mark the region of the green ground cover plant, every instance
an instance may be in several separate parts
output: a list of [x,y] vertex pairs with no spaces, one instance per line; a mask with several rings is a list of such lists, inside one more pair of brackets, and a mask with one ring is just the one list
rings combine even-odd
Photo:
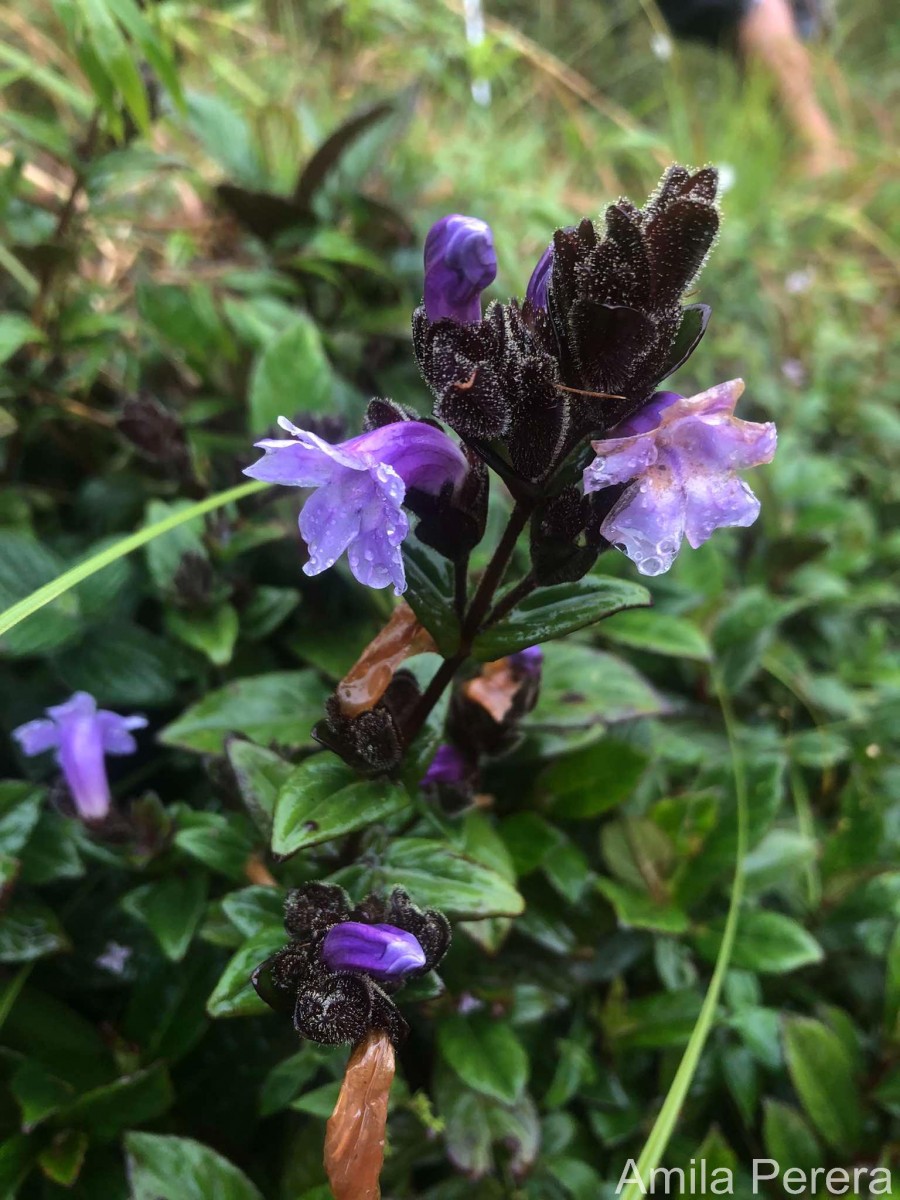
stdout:
[[[898,35],[871,4],[840,13],[823,69],[836,119],[859,157],[850,173],[813,185],[801,178],[764,86],[701,48],[654,57],[655,12],[589,5],[496,6],[483,45],[467,47],[457,7],[374,0],[308,5],[53,0],[28,11],[1,5],[0,277],[0,1195],[32,1197],[325,1200],[322,1144],[348,1050],[304,1040],[254,992],[250,974],[285,945],[284,896],[315,881],[342,885],[355,900],[399,886],[454,928],[447,958],[396,997],[410,1034],[398,1051],[381,1188],[385,1197],[587,1199],[614,1194],[626,1165],[728,1169],[736,1195],[754,1195],[754,1159],[790,1168],[898,1169],[900,1098],[900,661],[896,641],[900,433],[891,320],[900,247],[889,122],[897,94]],[[346,764],[312,737],[328,697],[393,613],[393,592],[360,587],[344,563],[311,580],[301,572],[297,493],[243,478],[280,414],[336,443],[357,435],[372,396],[432,412],[410,343],[410,315],[422,297],[422,244],[430,224],[450,211],[477,214],[493,227],[499,272],[485,299],[522,295],[550,233],[627,195],[640,204],[674,161],[717,166],[723,183],[721,235],[694,297],[714,309],[708,335],[669,385],[689,396],[741,375],[745,419],[778,423],[778,455],[750,477],[763,509],[752,528],[726,530],[652,579],[611,549],[580,579],[533,593],[473,651],[489,660],[546,639],[540,687],[481,761],[475,796],[419,785],[446,721],[446,693],[390,778]],[[109,761],[114,805],[102,825],[78,820],[50,756],[26,758],[11,733],[82,690],[106,710],[146,716],[134,754]],[[453,655],[452,569],[407,542],[408,598],[445,657]],[[514,504],[495,478],[485,537],[470,550],[470,587],[484,576]],[[653,600],[598,622],[597,594],[642,600]],[[422,691],[441,663],[434,651],[411,661]],[[513,550],[510,581],[531,569],[526,537]],[[491,106],[472,103],[470,78],[490,80]],[[776,1178],[755,1193],[785,1194]]]

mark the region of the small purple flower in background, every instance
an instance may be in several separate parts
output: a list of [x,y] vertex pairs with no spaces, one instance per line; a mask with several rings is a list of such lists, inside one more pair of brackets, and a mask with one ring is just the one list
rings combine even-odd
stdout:
[[521,673],[533,678],[540,677],[545,653],[540,645],[535,645],[514,653],[509,658],[510,664]]
[[425,263],[424,302],[428,321],[450,319],[462,325],[481,322],[481,292],[493,282],[497,272],[497,260],[490,227],[479,219],[458,214],[452,214],[442,218],[432,226],[426,238],[424,257]]
[[553,247],[552,242],[543,253],[535,266],[526,289],[526,298],[535,308],[546,309],[548,302],[548,292],[552,273],[553,257]]
[[433,785],[459,785],[465,782],[472,772],[470,764],[464,754],[450,743],[443,743],[439,746],[429,767],[421,781],[422,786]]
[[64,704],[47,709],[47,718],[36,719],[14,729],[13,735],[25,755],[32,756],[53,749],[79,814],[85,820],[100,820],[108,814],[112,802],[105,764],[105,755],[128,755],[138,748],[131,731],[145,727],[148,719],[139,715],[125,717],[108,710],[98,710],[95,699],[87,692],[77,692]]
[[270,483],[319,489],[306,501],[299,518],[300,532],[309,549],[309,560],[302,569],[311,577],[331,567],[345,550],[353,577],[369,587],[382,588],[393,582],[396,594],[401,594],[406,586],[401,547],[410,527],[402,507],[408,487],[437,496],[448,482],[455,489],[465,477],[469,465],[457,444],[435,426],[419,421],[396,421],[334,446],[299,428],[282,416],[278,424],[293,436],[288,439],[265,439],[255,444],[267,453],[243,473]]
[[584,471],[584,491],[595,492],[615,484],[631,483],[600,526],[603,536],[623,550],[643,575],[658,575],[670,569],[685,536],[694,549],[703,544],[718,527],[752,525],[761,509],[756,495],[734,472],[772,461],[776,447],[775,425],[741,421],[732,415],[744,387],[743,380],[731,380],[688,399],[671,392],[659,392],[639,412],[616,428],[618,436],[591,443],[598,456]]
[[425,966],[426,956],[421,944],[413,934],[388,924],[367,924],[347,920],[330,928],[322,944],[322,956],[328,967],[335,972],[360,971],[377,980],[396,980]]

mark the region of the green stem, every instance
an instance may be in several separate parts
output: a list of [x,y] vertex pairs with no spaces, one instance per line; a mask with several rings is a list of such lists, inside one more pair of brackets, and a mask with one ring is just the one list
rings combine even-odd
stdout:
[[[747,850],[748,826],[746,784],[742,762],[735,738],[734,719],[728,698],[714,671],[713,677],[726,728],[731,754],[735,785],[738,831],[735,869],[727,918],[712,977],[697,1020],[672,1083],[637,1163],[637,1173],[645,1185],[662,1160],[697,1069],[706,1042],[713,1025],[724,978],[730,963],[744,892],[744,860]],[[645,1195],[640,1182],[632,1177],[621,1193],[621,1200],[637,1200]]]
[[110,564],[164,534],[192,520],[265,489],[270,484],[254,481],[221,492],[134,533],[87,559],[38,589],[0,614],[0,636],[75,586]]

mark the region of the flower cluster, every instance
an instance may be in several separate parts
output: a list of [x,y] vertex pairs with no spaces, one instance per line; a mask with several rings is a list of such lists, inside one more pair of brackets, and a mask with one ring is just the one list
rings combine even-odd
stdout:
[[323,1044],[358,1043],[371,1031],[385,1031],[396,1046],[407,1034],[407,1025],[390,997],[408,981],[420,977],[438,966],[449,948],[451,935],[448,920],[436,910],[422,911],[412,905],[406,892],[398,887],[386,898],[373,894],[353,908],[345,891],[334,884],[310,883],[289,893],[285,903],[285,926],[291,942],[256,969],[252,978],[257,992],[270,1007],[290,1015],[299,1035]]
[[421,372],[434,397],[434,415],[459,434],[462,449],[434,423],[384,401],[372,402],[367,432],[335,447],[281,419],[292,439],[261,441],[266,456],[246,471],[255,478],[316,489],[299,516],[301,533],[309,548],[308,574],[324,571],[346,550],[352,574],[372,587],[406,588],[401,544],[410,532],[404,505],[420,518],[417,535],[445,555],[460,562],[484,532],[485,465],[500,474],[515,498],[531,505],[531,551],[538,586],[581,578],[610,543],[624,551],[645,575],[669,569],[685,537],[696,548],[719,526],[751,524],[759,505],[734,471],[770,461],[775,449],[774,427],[734,419],[733,408],[742,386],[736,380],[689,399],[655,389],[690,357],[706,330],[710,310],[703,304],[683,305],[717,235],[716,171],[671,167],[643,209],[623,199],[608,207],[602,230],[590,220],[557,231],[532,272],[522,304],[494,302],[482,314],[482,293],[496,278],[497,260],[490,228],[480,219],[453,213],[434,224],[425,243],[424,301],[413,315],[413,341]]

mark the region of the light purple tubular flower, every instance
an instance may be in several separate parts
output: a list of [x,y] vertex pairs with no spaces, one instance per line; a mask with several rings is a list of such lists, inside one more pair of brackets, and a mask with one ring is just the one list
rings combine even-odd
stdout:
[[482,319],[481,294],[495,278],[497,273],[497,259],[490,227],[483,220],[458,214],[451,214],[442,218],[432,226],[426,238],[424,254],[425,273],[424,284],[424,303],[428,321],[450,319],[463,324],[479,323]]
[[463,783],[470,774],[469,764],[464,755],[455,747],[448,743],[442,743],[438,748],[428,769],[421,781],[422,785],[457,785]]
[[751,525],[759,514],[760,500],[734,472],[772,461],[776,447],[775,424],[746,422],[733,417],[734,407],[744,388],[743,380],[731,380],[687,399],[674,393],[657,393],[642,410],[612,431],[618,436],[591,443],[598,456],[584,471],[585,492],[597,491],[615,484],[631,483],[600,526],[602,534],[631,558],[643,575],[657,575],[669,570],[685,538],[694,549],[703,544],[718,527]]
[[137,746],[131,731],[145,727],[148,719],[139,715],[125,717],[108,710],[98,710],[95,699],[87,692],[77,692],[62,705],[47,708],[47,717],[31,721],[14,730],[13,735],[25,755],[32,756],[53,749],[79,814],[85,820],[99,820],[106,816],[110,809],[111,798],[105,763],[105,755],[125,755],[135,752]]
[[551,279],[553,260],[553,244],[551,243],[540,257],[533,271],[526,289],[526,298],[535,308],[546,309],[548,304],[548,292]]
[[398,596],[407,588],[401,548],[410,526],[402,507],[408,487],[437,495],[448,481],[456,488],[466,475],[468,464],[458,445],[439,429],[420,421],[397,421],[333,446],[280,416],[278,424],[293,436],[286,439],[265,439],[255,444],[266,452],[264,457],[243,472],[251,477],[272,483],[319,489],[306,501],[299,518],[300,532],[309,549],[309,560],[302,569],[311,577],[331,567],[345,550],[353,577],[369,587],[382,588],[392,582]]
[[346,921],[331,928],[326,935],[322,947],[324,961],[331,970],[337,972],[361,972],[380,980],[395,980],[426,965],[425,952],[416,937],[410,933],[388,924],[367,924],[359,922]]

